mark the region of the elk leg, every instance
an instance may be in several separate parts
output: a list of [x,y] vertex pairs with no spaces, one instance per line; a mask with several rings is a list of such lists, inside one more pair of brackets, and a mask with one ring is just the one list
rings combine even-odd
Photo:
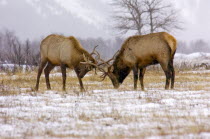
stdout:
[[164,63],[160,63],[162,68],[164,72],[166,77],[166,81],[165,88],[167,91],[169,88],[169,87],[171,76],[171,71],[169,67],[169,64],[164,64],[166,63],[162,64]]
[[172,73],[168,70],[166,71],[164,71],[166,76],[166,82],[165,89],[168,90],[169,88],[170,81],[171,77],[170,73]]
[[45,69],[44,70],[46,82],[47,88],[49,91],[51,88],[49,78],[50,71],[56,66],[52,65],[49,61]]
[[138,68],[136,67],[134,67],[133,70],[134,84],[134,90],[137,90],[137,86],[138,76]]
[[144,91],[144,83],[143,82],[144,76],[146,69],[147,68],[141,68],[140,71],[139,78],[141,86],[142,91]]
[[67,90],[66,89],[66,66],[62,64],[61,67],[62,74],[63,84],[63,91]]
[[175,76],[175,72],[173,64],[173,60],[172,59],[170,63],[169,66],[170,64],[171,76],[171,89],[174,89]]
[[35,85],[35,90],[38,91],[39,85],[40,77],[42,73],[43,69],[45,66],[47,62],[48,61],[42,61],[40,65],[39,66],[37,77],[36,86]]
[[82,80],[79,76],[78,78],[80,85],[80,90],[81,92],[85,91]]
[[85,91],[83,84],[82,79],[79,75],[79,73],[76,69],[75,67],[74,71],[75,70],[77,77],[79,81],[80,86],[80,90],[81,92]]

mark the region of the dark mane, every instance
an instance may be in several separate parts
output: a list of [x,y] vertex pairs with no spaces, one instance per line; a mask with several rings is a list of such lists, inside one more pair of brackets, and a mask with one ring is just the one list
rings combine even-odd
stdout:
[[119,83],[123,83],[124,79],[127,77],[131,70],[131,68],[130,67],[126,67],[118,71],[118,75],[119,75],[118,79]]
[[119,54],[124,52],[122,50],[117,56],[113,64],[114,68],[114,71],[113,72],[116,76],[120,84],[121,83],[122,83],[126,77],[127,77],[131,70],[131,67],[126,66],[123,62],[120,57],[121,54]]

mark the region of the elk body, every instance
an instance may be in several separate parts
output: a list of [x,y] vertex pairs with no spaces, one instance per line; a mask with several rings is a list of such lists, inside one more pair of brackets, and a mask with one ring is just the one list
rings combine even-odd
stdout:
[[159,63],[164,71],[166,76],[166,80],[165,89],[169,89],[169,85],[171,80],[171,88],[173,89],[174,87],[175,73],[173,65],[173,61],[176,50],[176,39],[172,36],[169,34],[165,32],[162,32],[158,33],[154,33],[146,35],[140,35],[129,37],[123,44],[118,54],[117,54],[112,66],[110,66],[106,75],[108,75],[112,82],[114,87],[118,89],[119,86],[127,76],[130,72],[132,70],[133,70],[134,78],[134,89],[137,89],[137,85],[138,75],[139,77],[142,90],[144,90],[144,85],[143,80],[145,72],[147,66]]
[[66,37],[59,35],[55,35],[53,34],[48,36],[41,42],[40,50],[41,58],[41,62],[38,71],[37,80],[35,89],[38,90],[40,77],[43,70],[44,68],[45,77],[46,81],[47,89],[51,89],[50,83],[49,80],[49,74],[52,69],[56,66],[60,66],[61,67],[63,82],[63,90],[65,90],[66,78],[66,67],[74,69],[78,78],[80,85],[81,91],[85,90],[84,89],[82,81],[82,79],[86,73],[92,69],[94,67],[91,65],[86,65],[79,63],[85,61],[84,59],[86,58],[90,60],[91,62],[96,63],[95,59],[83,48],[77,39],[72,36],[68,37]]

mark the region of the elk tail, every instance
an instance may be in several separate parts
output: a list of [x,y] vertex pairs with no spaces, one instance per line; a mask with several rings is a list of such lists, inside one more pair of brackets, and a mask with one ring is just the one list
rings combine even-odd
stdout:
[[177,48],[177,42],[175,38],[171,35],[167,33],[164,33],[164,37],[165,41],[168,45],[171,51],[171,55],[173,59],[174,56]]

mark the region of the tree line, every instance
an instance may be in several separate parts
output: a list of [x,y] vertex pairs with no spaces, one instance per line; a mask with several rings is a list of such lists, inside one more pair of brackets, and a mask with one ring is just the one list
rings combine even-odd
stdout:
[[[13,31],[7,30],[4,30],[0,31],[0,60],[1,64],[14,64],[18,66],[25,65],[26,65],[26,67],[36,66],[39,64],[40,54],[39,55],[40,49],[40,43],[42,39],[38,40],[34,40],[26,39],[25,41],[21,41],[17,35]],[[97,49],[100,53],[102,57],[106,59],[112,57],[113,54],[118,50],[119,50],[123,42],[126,38],[121,38],[117,37],[113,39],[93,38],[78,38],[83,47],[90,52],[93,50],[94,46],[98,45]],[[196,40],[189,43],[188,43],[184,41],[178,41],[177,52],[178,53],[182,53],[187,54],[197,52],[210,52],[210,44],[207,42],[203,40]]]
[[[16,32],[6,29],[2,30],[0,30],[0,61],[1,65],[4,64],[13,64],[17,67],[24,65],[27,67],[37,66],[39,64],[40,56],[40,44],[42,40],[44,37],[37,40],[27,39],[23,41],[14,33]],[[87,51],[91,52],[96,45],[98,45],[97,50],[98,51],[100,52],[102,57],[104,58],[108,58],[112,56],[120,47],[124,39],[120,38],[116,38],[112,40],[110,39],[106,40],[102,38],[89,38],[85,39],[77,37],[76,37]]]

